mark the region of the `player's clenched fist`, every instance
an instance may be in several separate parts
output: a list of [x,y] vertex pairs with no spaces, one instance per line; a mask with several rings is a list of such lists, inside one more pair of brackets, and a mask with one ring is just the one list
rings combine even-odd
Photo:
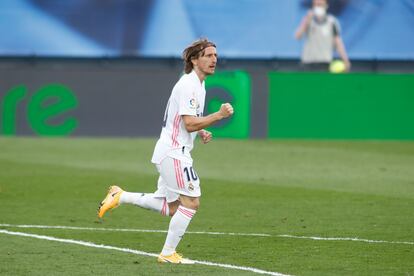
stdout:
[[198,132],[198,133],[200,137],[201,138],[203,143],[206,144],[212,140],[212,133],[209,131],[203,129]]
[[233,108],[230,103],[224,103],[226,104],[222,104],[219,111],[220,115],[224,116],[222,117],[225,118],[230,117],[234,112]]

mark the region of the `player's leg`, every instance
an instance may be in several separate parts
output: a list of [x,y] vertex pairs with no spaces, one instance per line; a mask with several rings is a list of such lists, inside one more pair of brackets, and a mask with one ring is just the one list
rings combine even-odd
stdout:
[[161,197],[156,193],[133,193],[124,191],[120,197],[120,204],[124,204],[127,203],[136,205],[143,208],[155,211],[160,213],[164,216],[173,216],[177,210],[180,204],[180,200],[176,200],[172,202],[167,202],[167,196]]
[[116,186],[110,186],[106,196],[102,202],[100,204],[98,208],[98,217],[101,219],[106,212],[119,206],[120,202],[120,197],[123,192],[123,191],[120,187]]
[[168,203],[169,209],[169,216],[171,216],[171,217],[175,214],[177,210],[180,205],[180,200],[176,200],[176,201]]
[[123,192],[120,198],[120,204],[132,204],[140,207],[146,209],[154,211],[159,213],[164,216],[169,216],[169,207],[165,198],[161,197],[157,197],[154,193],[141,193]]
[[[132,204],[140,207],[158,212],[165,216],[173,216],[179,205],[179,193],[168,193],[167,183],[160,174],[157,185],[157,191],[154,193],[146,193],[128,192],[123,190],[117,186],[111,186],[105,199],[101,203],[98,209],[98,217],[101,219],[106,212],[117,207],[122,204]],[[170,162],[163,162],[163,166],[167,168],[163,170],[169,170]],[[159,173],[161,169],[161,165],[155,165]],[[165,175],[168,177],[172,177],[171,173]]]
[[178,245],[185,233],[190,223],[198,208],[199,204],[199,198],[195,197],[190,197],[182,195],[180,197],[180,205],[175,213],[172,217],[169,226],[168,232],[164,246],[161,253],[162,256],[169,256],[175,252]]
[[124,191],[120,196],[120,204],[132,204],[140,207],[158,212],[165,216],[170,216],[170,210],[169,205],[170,205],[167,201],[165,182],[161,176],[160,176],[158,180],[158,190],[154,193],[138,193],[128,192]]
[[199,206],[199,198],[201,194],[198,177],[192,167],[192,163],[187,163],[177,160],[171,159],[172,161],[173,178],[168,176],[168,172],[161,170],[161,175],[166,178],[168,190],[171,192],[180,194],[180,204],[171,219],[165,243],[161,253],[158,259],[160,262],[183,263],[189,262],[176,253],[176,248],[184,235],[189,225]]
[[[98,214],[99,218],[102,218],[104,214],[108,211],[117,207],[122,204],[132,204],[140,207],[158,212],[164,216],[173,216],[177,210],[180,204],[179,200],[174,201],[168,203],[166,197],[161,197],[155,193],[135,193],[123,191],[122,189],[117,186],[111,186],[108,193],[106,197],[100,204],[98,210]],[[114,193],[114,189],[118,189],[116,193]]]
[[200,201],[199,197],[191,197],[184,195],[180,195],[180,198],[181,206],[194,210],[198,210],[198,209],[200,205]]

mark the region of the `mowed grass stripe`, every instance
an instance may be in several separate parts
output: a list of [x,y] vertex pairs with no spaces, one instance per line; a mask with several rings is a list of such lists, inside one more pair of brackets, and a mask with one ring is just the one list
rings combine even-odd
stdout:
[[[410,241],[395,241],[373,240],[366,239],[353,237],[327,237],[305,236],[298,236],[286,234],[273,235],[264,233],[241,233],[223,232],[187,231],[186,234],[207,235],[239,236],[258,237],[274,237],[285,238],[304,239],[308,239],[318,241],[348,241],[357,242],[376,243],[395,244],[399,244],[414,245],[414,242]],[[119,232],[130,232],[153,233],[167,233],[167,230],[145,229],[136,229],[114,228],[103,228],[81,227],[72,226],[50,225],[17,225],[0,223],[0,227],[11,228],[22,228],[51,229],[74,230],[100,231]]]
[[[157,257],[158,254],[141,251],[128,248],[124,248],[93,243],[84,241],[69,239],[65,239],[48,236],[19,232],[10,231],[4,230],[0,230],[0,233],[8,235],[27,237],[44,240],[78,245],[95,248],[113,250],[120,251],[126,253],[131,253],[137,255],[152,257]],[[192,260],[197,264],[237,270],[247,271],[259,274],[279,276],[289,276],[289,275],[276,272],[267,271],[251,267],[237,266],[229,264],[224,264],[205,261]]]
[[[245,141],[218,139],[207,145],[197,145],[193,153],[195,161],[194,165],[202,178],[247,182],[259,185],[292,186],[305,188],[344,191],[414,199],[414,171],[412,167],[414,160],[414,142],[383,141],[307,141],[259,140]],[[102,139],[78,138],[74,139],[20,138],[0,138],[0,147],[4,149],[0,155],[0,159],[29,162],[33,164],[53,164],[75,168],[93,169],[156,175],[156,171],[150,160],[156,139]]]
[[[370,241],[414,241],[414,192],[414,154],[412,142],[347,141],[248,141],[216,140],[207,146],[197,145],[194,153],[195,167],[202,180],[203,194],[199,211],[190,225],[189,232],[269,233],[273,236],[287,234],[300,238],[280,238],[214,235],[186,235],[178,249],[186,256],[221,263],[233,264],[296,275],[410,275],[414,273],[414,251],[411,245],[340,241],[329,241],[312,240],[307,237],[362,237]],[[155,190],[157,175],[153,165],[149,162],[155,139],[64,139],[0,138],[0,224],[30,224],[139,229],[168,229],[169,219],[130,205],[122,206],[106,216],[104,222],[96,224],[96,209],[110,184],[119,184],[128,191],[151,192]],[[3,235],[0,239],[2,246],[0,253],[0,275],[35,275],[41,264],[44,269],[36,275],[46,275],[56,271],[69,275],[96,275],[88,267],[104,255],[98,251],[72,249],[78,257],[90,254],[90,258],[69,258],[67,248],[59,250],[62,245],[49,244],[44,248],[57,247],[55,251],[44,250],[37,255],[39,244],[33,240],[27,245]],[[162,248],[166,233],[152,234],[129,232],[66,231],[59,229],[30,229],[36,234],[86,241],[118,247],[157,252]],[[113,260],[106,258],[103,271],[94,266],[94,271],[130,275],[137,266],[126,256],[116,255]],[[144,258],[138,258],[140,265],[144,265],[148,275],[164,275],[169,272]],[[201,266],[196,272],[182,268],[174,268],[173,273],[184,275],[198,274],[207,275],[211,270]],[[220,275],[235,275],[249,272],[221,270]],[[36,255],[40,264],[33,270],[30,261]],[[58,259],[54,265],[49,262],[52,257]],[[11,273],[22,269],[29,273]],[[68,258],[76,263],[67,263]]]

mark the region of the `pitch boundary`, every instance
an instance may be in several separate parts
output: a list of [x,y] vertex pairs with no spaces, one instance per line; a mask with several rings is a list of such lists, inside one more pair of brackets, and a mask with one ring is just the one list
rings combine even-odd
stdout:
[[[8,235],[28,237],[43,240],[54,241],[63,243],[74,244],[88,247],[120,251],[122,252],[151,257],[158,257],[158,254],[150,253],[142,251],[132,249],[128,248],[124,248],[106,245],[101,245],[90,242],[78,240],[57,238],[56,237],[41,235],[27,233],[21,232],[17,232],[5,230],[0,229],[0,233]],[[203,265],[212,266],[237,270],[248,271],[260,274],[279,276],[289,276],[289,275],[276,272],[268,271],[250,267],[238,266],[229,264],[215,263],[206,261],[192,260],[197,264]]]
[[[214,235],[241,236],[271,237],[285,238],[302,239],[316,240],[327,241],[349,241],[371,243],[399,244],[414,245],[414,241],[395,241],[375,240],[365,239],[354,237],[328,237],[306,236],[300,236],[285,234],[274,235],[262,233],[244,233],[222,232],[214,232],[192,231],[187,231],[186,234]],[[155,233],[167,233],[167,230],[140,229],[116,228],[107,228],[89,227],[85,227],[49,225],[32,225],[4,224],[0,224],[0,227],[21,228],[53,229],[75,230],[98,231],[126,232],[132,232]]]

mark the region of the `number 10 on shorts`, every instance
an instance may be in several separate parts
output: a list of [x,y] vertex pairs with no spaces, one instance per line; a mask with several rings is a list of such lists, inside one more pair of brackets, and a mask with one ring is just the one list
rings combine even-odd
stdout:
[[187,181],[190,182],[191,180],[195,181],[199,178],[198,177],[196,173],[193,169],[193,167],[185,167],[184,170],[185,175],[186,173]]

